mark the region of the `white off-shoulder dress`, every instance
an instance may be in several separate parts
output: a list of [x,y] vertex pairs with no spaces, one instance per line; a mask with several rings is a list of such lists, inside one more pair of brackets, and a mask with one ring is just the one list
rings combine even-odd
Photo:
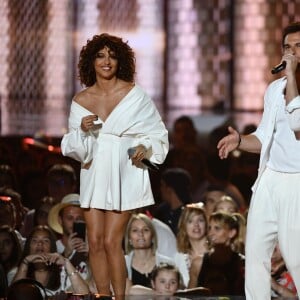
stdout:
[[128,156],[128,149],[143,143],[147,150],[147,158],[154,163],[162,164],[169,150],[168,133],[159,113],[150,97],[136,84],[114,109],[108,117],[98,128],[85,133],[80,128],[82,117],[94,114],[73,100],[71,104],[69,120],[69,131],[63,136],[61,147],[63,155],[73,158],[81,163],[80,186],[80,200],[82,208],[93,208],[122,211],[129,210],[150,205],[154,203],[149,176],[148,169],[134,166]]

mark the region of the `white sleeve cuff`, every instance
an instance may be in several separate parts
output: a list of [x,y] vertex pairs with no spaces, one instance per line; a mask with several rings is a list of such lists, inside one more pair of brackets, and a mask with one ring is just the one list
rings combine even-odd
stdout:
[[293,99],[290,102],[286,107],[286,111],[289,113],[291,113],[296,109],[300,109],[300,97],[299,95],[297,96]]

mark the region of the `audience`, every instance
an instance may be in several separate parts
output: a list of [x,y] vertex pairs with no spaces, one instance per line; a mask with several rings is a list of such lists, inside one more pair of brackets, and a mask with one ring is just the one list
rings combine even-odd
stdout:
[[[188,299],[184,298],[190,295],[199,296],[210,296],[211,294],[210,290],[206,288],[201,287],[192,289],[180,289],[181,283],[181,276],[180,272],[177,267],[171,264],[166,263],[162,263],[155,267],[151,275],[151,288],[139,285],[135,285],[130,288],[129,295],[137,295],[141,297],[144,295],[161,296],[154,299],[164,300],[179,299],[177,296],[181,299]],[[165,296],[176,296],[176,298],[163,297]]]
[[200,202],[199,197],[202,195],[210,181],[204,152],[197,140],[197,131],[191,118],[187,116],[179,116],[174,122],[172,130],[170,134],[170,149],[162,168],[164,170],[172,168],[181,168],[187,171],[191,177],[191,192],[192,202]]
[[172,168],[164,171],[161,177],[161,197],[163,201],[159,206],[154,212],[154,217],[159,219],[170,227],[175,235],[177,234],[178,224],[179,219],[183,209],[186,204],[191,203],[191,178],[189,174],[186,170],[179,168]]
[[51,207],[55,205],[55,199],[52,197],[48,196],[44,196],[40,201],[40,202],[37,208],[32,210],[28,211],[24,218],[24,222],[22,228],[21,226],[20,232],[22,236],[27,237],[34,227],[38,225],[48,225],[48,214],[51,208]]
[[33,279],[28,278],[24,278],[16,281],[12,284],[9,286],[7,294],[7,300],[45,300],[47,299],[46,295],[46,291],[44,287],[37,281]]
[[238,212],[238,207],[235,201],[231,197],[227,195],[223,195],[215,205],[214,210],[214,212],[219,211],[220,211],[231,214]]
[[25,278],[29,278],[34,279],[41,283],[44,287],[48,296],[52,296],[61,291],[71,291],[77,293],[88,294],[89,290],[88,286],[76,269],[69,260],[57,252],[56,245],[56,238],[48,226],[37,226],[32,231],[26,240],[20,263],[16,274],[13,281]]
[[296,287],[290,273],[287,269],[283,258],[280,251],[279,244],[277,243],[272,256],[271,261],[271,265],[272,285],[271,283],[272,289],[272,295],[273,297],[277,297],[294,298],[297,296],[297,292]]
[[142,285],[147,287],[151,287],[151,274],[155,266],[162,262],[172,263],[172,259],[157,252],[157,234],[150,218],[144,214],[141,213],[132,215],[129,221],[126,229],[124,245],[126,254],[125,257],[128,276],[126,289],[127,293],[132,285]]
[[205,210],[207,218],[209,219],[212,213],[214,212],[216,204],[220,201],[221,197],[226,195],[226,193],[222,188],[221,186],[217,185],[209,185],[202,198],[202,202],[204,203]]
[[56,164],[52,166],[47,172],[45,180],[46,182],[46,187],[43,192],[43,197],[40,198],[38,203],[35,203],[34,208],[28,211],[24,219],[24,224],[21,230],[21,234],[26,237],[32,229],[34,225],[34,220],[33,220],[35,212],[41,205],[43,200],[46,197],[52,198],[55,204],[59,203],[65,195],[75,192],[77,188],[76,181],[76,175],[75,171],[71,165],[67,164]]
[[186,288],[189,282],[189,272],[192,261],[198,256],[202,257],[208,251],[207,228],[208,227],[207,222],[206,215],[203,207],[203,203],[194,203],[192,204],[187,204],[184,209],[179,220],[177,238],[177,248],[178,252],[175,256],[174,260],[176,265],[179,269],[183,278],[183,283]]
[[48,215],[48,223],[51,229],[60,235],[56,242],[57,252],[70,260],[84,280],[89,280],[91,276],[88,264],[88,246],[85,240],[86,231],[83,237],[78,237],[77,233],[74,230],[74,223],[79,222],[84,222],[83,210],[80,206],[79,198],[79,194],[73,193],[64,196],[61,202],[52,207]]
[[[134,224],[135,232],[128,229],[124,241],[128,273],[127,293],[132,284],[140,284],[146,282],[143,288],[156,294],[151,275],[160,261],[176,264],[182,278],[182,284],[175,293],[182,292],[197,293],[201,294],[201,290],[184,289],[193,278],[190,273],[194,264],[198,260],[198,275],[194,289],[210,288],[204,282],[214,271],[210,262],[220,261],[220,254],[228,267],[230,261],[229,257],[242,257],[244,250],[246,223],[246,214],[251,194],[250,188],[257,172],[258,159],[257,155],[247,156],[237,150],[230,159],[222,163],[216,155],[215,142],[222,133],[223,127],[214,129],[209,136],[210,148],[201,141],[191,118],[187,116],[182,116],[175,120],[170,135],[171,148],[166,160],[158,172],[151,172],[151,178],[154,183],[153,191],[157,204],[143,211],[148,217],[137,213],[133,215],[130,225]],[[1,157],[0,166],[0,226],[4,225],[0,230],[0,261],[8,285],[12,284],[12,278],[18,269],[26,270],[26,266],[19,260],[20,250],[24,245],[25,240],[22,236],[32,239],[30,233],[36,225],[50,226],[55,231],[57,248],[53,250],[59,274],[65,267],[60,263],[62,259],[67,259],[66,267],[79,272],[72,276],[72,282],[80,275],[86,289],[87,283],[94,293],[98,292],[93,288],[88,266],[88,244],[73,231],[74,220],[83,220],[82,212],[78,201],[73,205],[65,205],[67,195],[78,195],[77,166],[58,153],[53,154],[40,149],[24,148],[16,150],[16,155],[11,154],[10,147],[6,141],[7,146],[0,148]],[[234,237],[230,239],[230,246],[214,237],[212,226],[212,222],[219,223],[212,218],[217,214],[226,212],[239,224]],[[287,276],[281,279],[274,267],[272,284],[274,295],[293,297],[295,290],[280,284],[284,282],[291,282],[285,268],[282,274]],[[47,269],[52,278],[45,286],[49,295],[60,290],[69,289],[73,283],[66,277],[66,284],[53,289],[53,274]],[[33,270],[33,266],[39,265],[30,263],[27,269],[33,278],[38,277],[45,284],[39,276],[43,271]],[[230,232],[230,227],[220,222],[220,231]],[[216,286],[212,286],[211,295],[214,295]],[[205,220],[210,220],[209,231]],[[231,268],[235,271],[235,265],[233,261]],[[53,215],[54,207],[59,208]],[[157,181],[157,190],[154,188]],[[41,233],[47,236],[46,231]],[[34,255],[45,255],[40,253]]]
[[244,257],[240,254],[232,250],[232,244],[238,234],[239,226],[237,220],[227,213],[217,212],[212,214],[209,220],[209,226],[208,237],[212,247],[209,252],[205,253],[203,257],[199,256],[192,261],[190,272],[190,277],[189,288],[193,288],[199,286],[209,288],[213,295],[228,295],[239,296],[244,295]]
[[180,287],[181,275],[178,269],[174,265],[166,263],[162,263],[156,266],[155,266],[152,272],[151,277],[151,288],[141,285],[133,285],[129,291],[129,295],[174,295]]
[[21,242],[14,229],[6,225],[0,226],[0,262],[4,269],[7,280],[8,285],[10,285],[17,271],[18,264],[20,260],[22,252],[22,246]]
[[173,258],[177,252],[176,247],[176,237],[170,227],[159,219],[153,217],[149,210],[147,208],[143,208],[135,210],[135,213],[143,213],[145,214],[151,219],[157,235],[157,251],[161,254],[162,254],[171,258]]

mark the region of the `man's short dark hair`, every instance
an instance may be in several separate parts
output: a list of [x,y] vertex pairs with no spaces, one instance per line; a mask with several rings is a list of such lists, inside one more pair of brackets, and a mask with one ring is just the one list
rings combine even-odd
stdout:
[[191,196],[190,192],[191,184],[191,177],[188,171],[185,170],[181,168],[170,168],[166,170],[162,174],[161,178],[165,183],[168,186],[172,188],[183,203],[186,204],[191,202]]
[[284,28],[282,35],[282,48],[284,45],[284,41],[286,36],[289,34],[293,33],[300,32],[300,22],[294,22],[288,25],[288,26]]

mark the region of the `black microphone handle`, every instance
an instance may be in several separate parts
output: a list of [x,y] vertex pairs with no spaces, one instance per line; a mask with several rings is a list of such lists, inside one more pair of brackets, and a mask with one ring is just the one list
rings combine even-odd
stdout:
[[[144,165],[153,170],[159,170],[159,167],[155,164],[148,160],[149,159],[143,158],[145,159],[141,159],[143,160],[141,161]],[[129,148],[128,151],[129,158],[131,158],[131,157],[135,152],[135,148]]]
[[142,159],[142,163],[149,168],[153,170],[159,170],[159,167],[158,166],[147,159]]
[[285,69],[286,67],[286,61],[282,61],[282,62],[274,67],[271,71],[272,74],[276,74]]

